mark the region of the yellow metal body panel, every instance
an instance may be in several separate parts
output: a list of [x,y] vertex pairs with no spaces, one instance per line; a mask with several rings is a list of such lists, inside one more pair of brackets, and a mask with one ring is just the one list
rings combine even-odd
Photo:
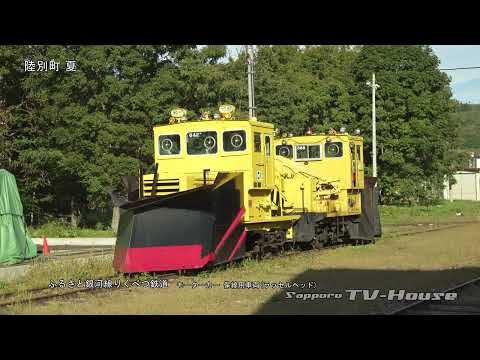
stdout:
[[[202,186],[204,182],[204,170],[208,170],[206,177],[207,184],[212,184],[215,180],[218,173],[243,173],[242,191],[243,205],[246,209],[245,222],[270,222],[275,221],[272,217],[271,194],[275,186],[274,151],[274,125],[253,120],[205,120],[200,121],[181,122],[154,127],[154,138],[155,162],[158,166],[156,195],[161,196]],[[212,148],[211,153],[194,154],[186,147],[192,136],[202,139],[206,132],[215,139],[210,139],[209,145],[215,143],[217,149]],[[228,143],[224,143],[224,132],[245,131],[243,151],[227,151]],[[146,174],[143,178],[144,189],[143,196],[151,196],[154,174]],[[170,150],[173,147],[169,140],[174,140],[177,147],[173,154],[166,154],[162,147],[166,144]],[[297,218],[291,217],[280,221],[293,221]]]
[[[314,135],[274,139],[274,125],[254,120],[211,120],[206,116],[206,120],[192,121],[174,121],[167,125],[154,126],[154,136],[155,162],[158,167],[156,178],[156,197],[203,186],[205,180],[207,184],[213,184],[219,173],[228,173],[228,177],[222,177],[223,181],[235,178],[235,184],[241,195],[241,202],[246,210],[244,219],[246,228],[250,230],[281,228],[287,230],[287,239],[293,238],[293,225],[302,212],[324,213],[329,217],[355,215],[361,214],[361,201],[360,192],[364,185],[363,142],[362,137],[346,134]],[[152,185],[156,174],[145,174],[143,178],[143,197],[152,196]],[[292,158],[276,155],[277,145],[291,145],[294,149]],[[342,148],[341,156],[327,157],[325,151],[330,151],[325,144],[336,144]],[[297,155],[296,146],[302,146]]]
[[245,225],[248,230],[266,230],[283,228],[285,230],[289,230],[293,227],[290,225],[301,217],[300,215],[288,215],[286,216],[276,216],[272,218],[272,221],[261,222],[259,221],[245,221]]
[[[328,217],[356,215],[361,213],[361,197],[360,192],[364,187],[363,140],[360,136],[353,136],[346,133],[327,135],[312,135],[275,139],[275,146],[292,146],[291,159],[276,154],[277,186],[281,188],[290,207],[291,211],[298,212],[302,211],[326,213]],[[341,156],[331,157],[326,156],[327,146],[332,145],[341,147]],[[320,151],[313,159],[303,155],[307,152],[307,147],[319,145]],[[318,152],[318,147],[314,148]]]

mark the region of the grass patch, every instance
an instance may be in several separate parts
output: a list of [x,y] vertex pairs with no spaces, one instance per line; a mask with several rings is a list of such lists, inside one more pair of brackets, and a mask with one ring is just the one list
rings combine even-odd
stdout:
[[[387,225],[391,225],[424,223],[439,223],[453,221],[457,221],[473,219],[480,216],[480,202],[470,201],[463,201],[459,200],[454,202],[447,201],[443,201],[436,205],[426,206],[404,206],[382,205],[380,207],[380,213],[382,224]],[[457,216],[456,212],[461,212],[464,216]]]
[[112,264],[112,254],[105,256],[99,256],[95,257],[53,261],[34,261],[30,268],[23,276],[18,278],[13,281],[5,282],[0,288],[0,297],[2,293],[14,291],[21,292],[30,289],[45,287],[53,280],[56,284],[62,278],[66,284],[71,280],[78,282],[78,280],[97,279],[103,278],[114,275],[114,270]]
[[[65,285],[64,290],[80,288],[85,288],[85,280],[93,280],[118,279],[123,284],[127,279],[130,283],[134,281],[149,281],[158,277],[153,273],[141,273],[129,275],[115,273],[112,263],[113,255],[108,255],[94,257],[69,260],[49,261],[35,261],[27,273],[21,277],[8,282],[0,281],[0,299],[5,295],[13,293],[16,300],[21,300],[28,299],[32,295],[27,291],[35,289],[47,288],[52,281],[57,285],[62,280]],[[4,309],[5,314],[14,314],[25,309],[31,309],[36,305],[31,303],[10,305]],[[93,298],[95,294],[88,295]],[[60,290],[56,286],[55,291]],[[2,313],[2,309],[0,309],[0,314]],[[74,282],[69,284],[70,281]]]
[[0,290],[4,289],[8,287],[8,284],[5,282],[0,280]]
[[[45,304],[24,304],[7,309],[10,314],[254,314],[258,313],[291,314],[363,314],[382,311],[389,304],[381,299],[374,302],[330,301],[302,302],[284,301],[285,289],[224,289],[224,281],[286,282],[291,281],[316,281],[319,292],[348,289],[414,289],[421,290],[450,287],[477,275],[480,252],[475,236],[479,230],[479,224],[471,224],[463,227],[436,232],[393,238],[373,244],[299,253],[294,256],[260,260],[251,259],[191,275],[183,276],[170,282],[169,287],[161,289],[132,288],[128,290],[85,294],[77,298],[52,301]],[[103,266],[101,260],[75,265],[68,265],[72,270],[52,264],[53,269],[41,268],[32,271],[30,276],[38,276],[47,282],[51,276],[58,280],[61,276],[66,280],[73,275],[73,280],[81,277],[78,272],[85,271],[82,277],[97,279],[110,274],[101,272],[111,269],[110,257]],[[176,287],[178,280],[188,285],[194,281],[201,284],[207,280],[216,285],[212,288]],[[139,280],[150,279],[150,274],[138,274],[135,278]],[[30,281],[27,274],[25,282]]]
[[110,277],[114,277],[123,281],[127,280],[132,281],[148,281],[156,278],[155,273],[140,273],[128,275],[120,274],[116,274],[112,264],[113,260],[113,255],[106,255],[104,256],[99,256],[65,260],[49,261],[34,260],[28,271],[22,276],[11,281],[0,281],[0,297],[4,294],[14,292],[20,297],[24,295],[27,290],[49,287],[48,286],[52,280],[57,285],[61,279],[65,284],[67,290],[69,281],[73,281],[76,285],[71,288],[77,288],[78,281],[93,280],[103,280]]
[[94,228],[75,228],[68,225],[60,222],[54,221],[55,222],[50,222],[37,227],[29,227],[30,236],[35,237],[40,237],[44,236],[51,237],[95,237],[115,237],[115,233],[111,230],[105,230],[100,227]]

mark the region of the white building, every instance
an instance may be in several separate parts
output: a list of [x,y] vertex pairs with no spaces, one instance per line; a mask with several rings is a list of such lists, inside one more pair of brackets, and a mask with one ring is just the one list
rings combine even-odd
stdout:
[[470,168],[476,169],[480,169],[480,157],[472,157],[470,161]]
[[[448,182],[446,180],[444,191],[444,199],[480,201],[480,169],[472,169],[470,170],[458,171],[454,176],[456,183],[452,185],[451,189],[449,189]],[[475,159],[479,161],[480,159]]]

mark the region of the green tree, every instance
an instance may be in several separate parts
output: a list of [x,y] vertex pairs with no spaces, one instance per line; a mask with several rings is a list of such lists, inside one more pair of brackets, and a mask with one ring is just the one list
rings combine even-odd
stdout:
[[[110,202],[107,190],[121,187],[121,175],[135,174],[139,166],[151,165],[153,157],[152,126],[157,123],[165,122],[171,109],[176,106],[185,106],[197,113],[199,109],[217,106],[219,97],[215,91],[222,84],[226,66],[218,62],[225,54],[225,46],[209,46],[199,49],[193,45],[172,46],[160,45],[156,46],[22,46],[0,47],[0,87],[3,95],[0,108],[1,122],[10,125],[1,127],[0,136],[14,135],[2,144],[2,166],[9,167],[18,177],[27,212],[36,212],[37,217],[41,215],[81,215],[86,220],[89,212],[108,212]],[[59,62],[59,71],[24,72],[24,60],[49,61],[53,59]],[[76,72],[64,71],[67,60],[76,60]]]
[[454,111],[456,105],[452,98],[448,76],[439,70],[439,60],[429,46],[364,46],[359,53],[352,70],[356,84],[352,90],[352,108],[357,117],[358,124],[364,131],[367,153],[371,153],[371,131],[369,131],[371,120],[371,89],[365,85],[374,71],[381,87],[377,93],[377,134],[379,181],[384,190],[384,200],[389,201],[427,202],[438,197],[443,187],[444,177],[452,172],[450,152],[458,146],[458,126],[449,115]]
[[[221,103],[233,103],[237,108],[237,117],[246,117],[248,113],[246,56],[242,50],[237,58],[226,58],[226,47],[222,45],[198,47],[193,45],[82,46],[76,45],[23,45],[19,46],[0,46],[0,165],[16,174],[27,214],[33,214],[36,221],[69,214],[85,223],[102,215],[106,224],[111,210],[107,190],[121,187],[121,175],[136,174],[139,166],[147,167],[153,163],[152,127],[156,124],[166,123],[171,109],[178,106],[188,109],[190,118],[199,116],[202,111],[216,112]],[[255,81],[257,117],[261,120],[272,122],[282,131],[302,135],[309,126],[321,131],[346,126],[349,132],[360,127],[365,138],[366,155],[371,152],[370,123],[371,110],[370,90],[365,84],[374,70],[381,85],[377,101],[379,160],[380,181],[387,201],[427,201],[438,194],[444,176],[453,173],[463,154],[457,150],[459,121],[450,115],[455,108],[450,91],[448,78],[438,70],[438,60],[427,46],[314,46],[277,45],[273,46],[258,46],[255,52]],[[59,62],[59,71],[25,72],[25,60],[34,62],[55,60]],[[76,60],[77,71],[67,73],[65,66],[69,60]],[[371,156],[366,156],[367,166]]]
[[[293,45],[281,45],[277,46],[259,46],[256,51],[255,78],[255,84],[257,115],[263,119],[275,123],[281,131],[297,134],[303,134],[309,126],[321,131],[350,124],[353,120],[354,116],[350,109],[349,91],[352,81],[350,74],[351,64],[356,56],[355,52],[345,47],[333,46],[313,46],[301,47]],[[233,64],[237,69],[236,73],[245,79],[245,70],[241,73],[240,68],[245,66],[245,54],[241,53],[238,60]],[[246,104],[246,91],[240,100]],[[246,87],[245,82],[236,81],[240,85]]]

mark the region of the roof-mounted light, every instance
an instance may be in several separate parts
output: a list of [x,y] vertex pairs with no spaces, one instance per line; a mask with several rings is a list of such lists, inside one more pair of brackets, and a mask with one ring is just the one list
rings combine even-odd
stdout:
[[219,111],[220,113],[222,118],[227,119],[232,119],[235,112],[235,108],[233,105],[225,104],[226,105],[222,105],[219,107]]
[[170,124],[175,123],[179,123],[187,120],[186,116],[187,114],[187,110],[182,108],[176,108],[172,110],[170,114],[171,116],[170,121],[169,119]]
[[201,120],[209,120],[211,119],[210,114],[210,112],[208,111],[206,111],[202,113]]

